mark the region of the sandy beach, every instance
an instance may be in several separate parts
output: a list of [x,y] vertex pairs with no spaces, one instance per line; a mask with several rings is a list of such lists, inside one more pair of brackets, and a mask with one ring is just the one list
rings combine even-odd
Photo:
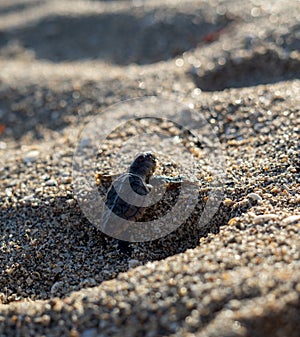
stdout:
[[[124,336],[214,337],[299,336],[300,320],[300,2],[280,0],[243,2],[239,0],[144,1],[2,0],[0,6],[0,336],[54,336],[85,337]],[[209,126],[215,142],[212,147],[222,155],[224,175],[218,207],[205,226],[197,226],[216,179],[209,170],[208,151],[193,135],[168,122],[134,121],[112,132],[95,158],[95,171],[112,175],[125,172],[137,152],[155,149],[158,154],[157,175],[177,176],[192,169],[189,154],[197,158],[192,172],[197,178],[197,199],[195,208],[181,226],[165,236],[152,241],[130,243],[124,252],[119,241],[103,233],[90,223],[74,190],[74,154],[86,140],[82,138],[84,128],[97,120],[101,126],[96,131],[103,135],[113,127],[111,121],[126,121],[126,109],[137,118],[153,108],[158,116],[166,117],[182,105],[192,108]],[[168,187],[167,200],[152,208],[158,218],[174,205],[180,189],[175,182]],[[131,98],[141,98],[141,104],[127,103]],[[135,138],[143,130],[147,137]],[[156,98],[143,100],[148,95]]]

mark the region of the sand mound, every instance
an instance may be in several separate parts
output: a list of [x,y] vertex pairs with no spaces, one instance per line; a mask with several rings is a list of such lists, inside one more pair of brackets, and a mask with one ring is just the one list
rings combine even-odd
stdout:
[[[300,58],[299,3],[282,1],[259,2],[221,1],[153,1],[13,1],[0,2],[0,177],[1,181],[0,204],[0,336],[102,336],[298,336],[300,306],[299,241],[300,223],[299,136]],[[72,187],[73,158],[83,126],[93,118],[105,118],[105,109],[115,103],[131,98],[151,95],[191,106],[209,122],[217,136],[224,159],[226,174],[222,186],[224,193],[219,209],[206,227],[199,229],[195,225],[209,190],[209,181],[204,158],[196,169],[201,185],[198,203],[194,213],[179,229],[163,238],[151,242],[130,244],[124,252],[119,241],[107,236],[92,226],[82,212]],[[172,134],[177,143],[161,143],[159,174],[177,174],[180,162],[180,145],[187,144],[191,153],[202,153],[203,146],[185,133],[181,140],[173,126],[160,124],[151,127],[164,135]],[[99,156],[102,166],[115,173],[125,171],[132,158],[145,144],[140,140],[131,142],[131,150],[120,158],[113,155],[137,129],[128,127],[112,136],[111,147],[106,147],[107,158]],[[140,124],[149,134],[152,129],[148,124]]]

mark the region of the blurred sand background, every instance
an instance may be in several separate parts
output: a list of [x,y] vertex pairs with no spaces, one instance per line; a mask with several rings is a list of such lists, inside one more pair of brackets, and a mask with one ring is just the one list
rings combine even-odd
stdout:
[[[299,336],[300,324],[300,158],[300,109],[300,1],[243,1],[233,0],[155,1],[0,0],[0,199],[0,336],[67,336],[71,337],[122,336],[188,336]],[[150,243],[132,245],[131,255],[118,252],[117,241],[104,235],[89,224],[78,205],[72,189],[72,160],[80,131],[85,123],[111,105],[124,99],[153,95],[192,105],[210,122],[222,145],[227,174],[224,199],[217,215],[206,230],[196,232],[191,222],[166,238]],[[128,157],[119,166],[126,168]]]

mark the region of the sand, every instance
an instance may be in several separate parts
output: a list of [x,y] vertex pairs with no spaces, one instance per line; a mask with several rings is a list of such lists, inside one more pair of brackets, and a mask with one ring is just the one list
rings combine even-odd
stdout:
[[[300,327],[300,158],[300,113],[299,108],[300,86],[300,1],[186,1],[73,1],[5,0],[0,3],[0,220],[0,336],[67,336],[72,337],[129,336],[298,336]],[[148,144],[147,140],[132,141],[122,153],[122,144],[139,130],[137,124],[117,131],[98,156],[98,170],[116,174],[126,170],[136,152],[155,145],[160,149],[158,173],[176,176],[183,169],[189,169],[189,162],[176,146],[183,145],[201,158],[196,169],[199,192],[198,204],[193,214],[176,230],[165,237],[151,242],[131,243],[125,250],[117,239],[109,237],[90,224],[81,208],[73,188],[73,158],[84,126],[94,118],[106,121],[106,109],[126,99],[156,95],[158,111],[169,101],[193,107],[211,126],[216,136],[218,149],[224,158],[221,203],[216,213],[206,226],[199,228],[197,222],[212,186],[203,150],[191,135],[182,135],[169,125],[142,125],[147,132],[161,130],[165,135],[169,132],[177,143]],[[163,204],[158,207],[158,215],[167,207]],[[121,118],[116,109],[115,118]]]

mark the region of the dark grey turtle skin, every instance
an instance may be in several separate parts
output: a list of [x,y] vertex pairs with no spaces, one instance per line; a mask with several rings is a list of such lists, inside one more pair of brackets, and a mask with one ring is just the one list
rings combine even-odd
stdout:
[[[109,189],[106,196],[105,203],[106,207],[107,207],[103,217],[103,228],[105,232],[111,232],[111,234],[116,234],[125,230],[128,226],[127,220],[133,222],[140,220],[144,213],[145,208],[137,205],[129,204],[118,195],[123,193],[117,193],[115,186],[116,186],[119,192],[126,193],[124,181],[128,179],[132,190],[139,196],[145,196],[150,192],[151,188],[148,181],[155,171],[156,165],[156,157],[150,152],[146,152],[138,155],[129,168],[128,172],[120,176],[114,182]],[[121,228],[116,228],[116,220],[112,220],[111,213],[118,216],[120,219],[118,220]],[[122,218],[127,221],[122,223]],[[108,229],[111,224],[112,230]],[[122,191],[123,186],[124,186],[124,190]]]

